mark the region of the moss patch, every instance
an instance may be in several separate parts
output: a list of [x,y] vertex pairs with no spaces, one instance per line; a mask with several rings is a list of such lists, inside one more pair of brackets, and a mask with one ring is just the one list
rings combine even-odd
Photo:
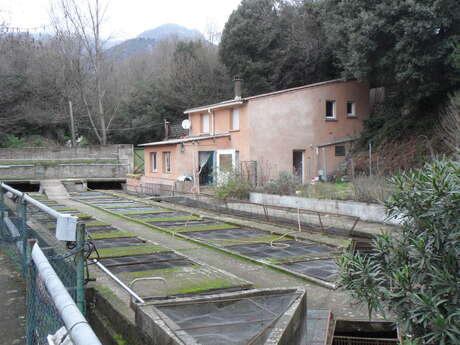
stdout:
[[87,220],[92,218],[93,217],[89,215],[84,213],[78,213],[73,215],[77,217],[81,220]]
[[0,165],[29,165],[50,166],[64,164],[102,164],[102,163],[109,164],[116,164],[119,162],[114,159],[82,159],[80,160],[66,160],[44,161],[38,161],[34,160],[22,161],[0,161]]
[[[150,214],[167,213],[171,213],[175,211],[164,209],[166,210],[148,211],[133,211],[123,212],[119,214],[128,215],[135,215]],[[108,208],[107,208],[107,209],[111,210]],[[118,208],[120,208],[119,206]]]
[[105,222],[99,221],[94,221],[86,223],[86,227],[90,227],[105,226],[110,226],[111,224]]
[[223,279],[216,279],[208,278],[210,279],[205,279],[198,281],[188,281],[182,284],[180,288],[168,290],[168,295],[176,295],[192,293],[205,291],[210,290],[226,288],[230,287],[235,286],[235,284]]
[[103,295],[110,297],[114,297],[116,296],[114,292],[110,289],[104,286],[98,284],[94,286],[98,291],[99,292]]
[[[150,222],[159,222],[178,221],[182,221],[197,220],[201,220],[201,218],[196,216],[179,216],[175,217],[167,217],[151,218],[147,221]],[[144,222],[148,222],[144,219],[140,219]]]
[[77,209],[68,207],[59,208],[51,207],[54,209],[58,212],[71,211],[78,211]]
[[185,226],[169,228],[167,229],[174,232],[189,232],[202,231],[213,230],[228,229],[232,229],[239,228],[239,226],[230,224],[223,223],[225,224],[206,225],[202,225],[196,226],[197,225],[192,225],[185,227]]
[[115,231],[117,232],[110,232],[94,234],[91,235],[91,239],[97,240],[98,239],[105,239],[120,238],[129,237],[133,237],[137,236],[133,233],[129,232]]
[[132,272],[121,274],[124,276],[132,278],[137,278],[155,276],[159,276],[163,277],[180,272],[183,272],[200,267],[201,266],[195,265],[190,266],[176,267],[162,269]]
[[[158,245],[149,245],[145,246],[132,246],[126,247],[106,248],[102,248],[97,250],[101,258],[118,257],[137,255],[148,254],[165,251],[169,251],[168,249]],[[97,253],[93,252],[89,258],[97,258]]]

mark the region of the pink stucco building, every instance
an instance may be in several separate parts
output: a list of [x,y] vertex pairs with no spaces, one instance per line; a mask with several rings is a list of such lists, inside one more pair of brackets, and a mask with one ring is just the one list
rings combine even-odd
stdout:
[[270,179],[285,171],[297,174],[304,183],[316,176],[335,174],[353,142],[359,135],[363,126],[363,121],[369,114],[369,88],[365,82],[333,80],[255,96],[242,98],[239,93],[240,87],[238,79],[235,86],[235,99],[224,102],[187,109],[184,113],[190,124],[189,135],[181,138],[143,144],[145,157],[145,174],[138,182],[132,181],[128,183],[140,184],[149,183],[172,185],[180,176],[191,176],[202,185],[208,183],[229,169],[243,169],[255,175],[257,179]]

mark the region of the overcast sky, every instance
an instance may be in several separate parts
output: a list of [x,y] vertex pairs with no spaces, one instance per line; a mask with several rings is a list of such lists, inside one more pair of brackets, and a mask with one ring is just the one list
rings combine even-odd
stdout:
[[[111,0],[108,12],[108,19],[106,23],[106,33],[117,39],[124,39],[133,37],[144,31],[166,23],[175,23],[191,29],[196,29],[204,33],[208,24],[212,23],[222,30],[224,25],[232,11],[236,9],[241,0]],[[50,0],[0,0],[1,21],[6,21],[10,26],[24,28],[40,27],[49,23],[48,9]],[[86,0],[78,0],[83,2]]]

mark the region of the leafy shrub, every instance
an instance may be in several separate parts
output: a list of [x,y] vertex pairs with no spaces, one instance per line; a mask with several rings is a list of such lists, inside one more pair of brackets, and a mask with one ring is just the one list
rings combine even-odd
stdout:
[[341,285],[347,288],[356,299],[367,304],[370,314],[375,310],[379,310],[383,313],[388,310],[395,315],[400,326],[406,335],[411,335],[411,344],[437,345],[444,344],[460,344],[460,221],[460,161],[441,160],[428,164],[424,168],[394,177],[391,181],[396,191],[386,203],[390,216],[400,216],[402,220],[401,231],[378,235],[374,242],[374,252],[366,256],[348,253],[339,258]]
[[14,135],[8,135],[1,141],[2,147],[9,148],[20,148],[25,146],[25,140],[22,138],[17,137]]

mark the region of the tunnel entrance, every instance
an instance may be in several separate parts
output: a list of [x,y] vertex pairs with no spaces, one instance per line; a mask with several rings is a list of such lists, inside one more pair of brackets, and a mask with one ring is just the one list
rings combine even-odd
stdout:
[[124,182],[120,181],[87,181],[87,186],[89,189],[106,190],[123,190],[122,186]]
[[40,184],[38,183],[24,182],[5,182],[5,183],[13,188],[22,192],[29,193],[34,193],[39,192],[40,188]]

